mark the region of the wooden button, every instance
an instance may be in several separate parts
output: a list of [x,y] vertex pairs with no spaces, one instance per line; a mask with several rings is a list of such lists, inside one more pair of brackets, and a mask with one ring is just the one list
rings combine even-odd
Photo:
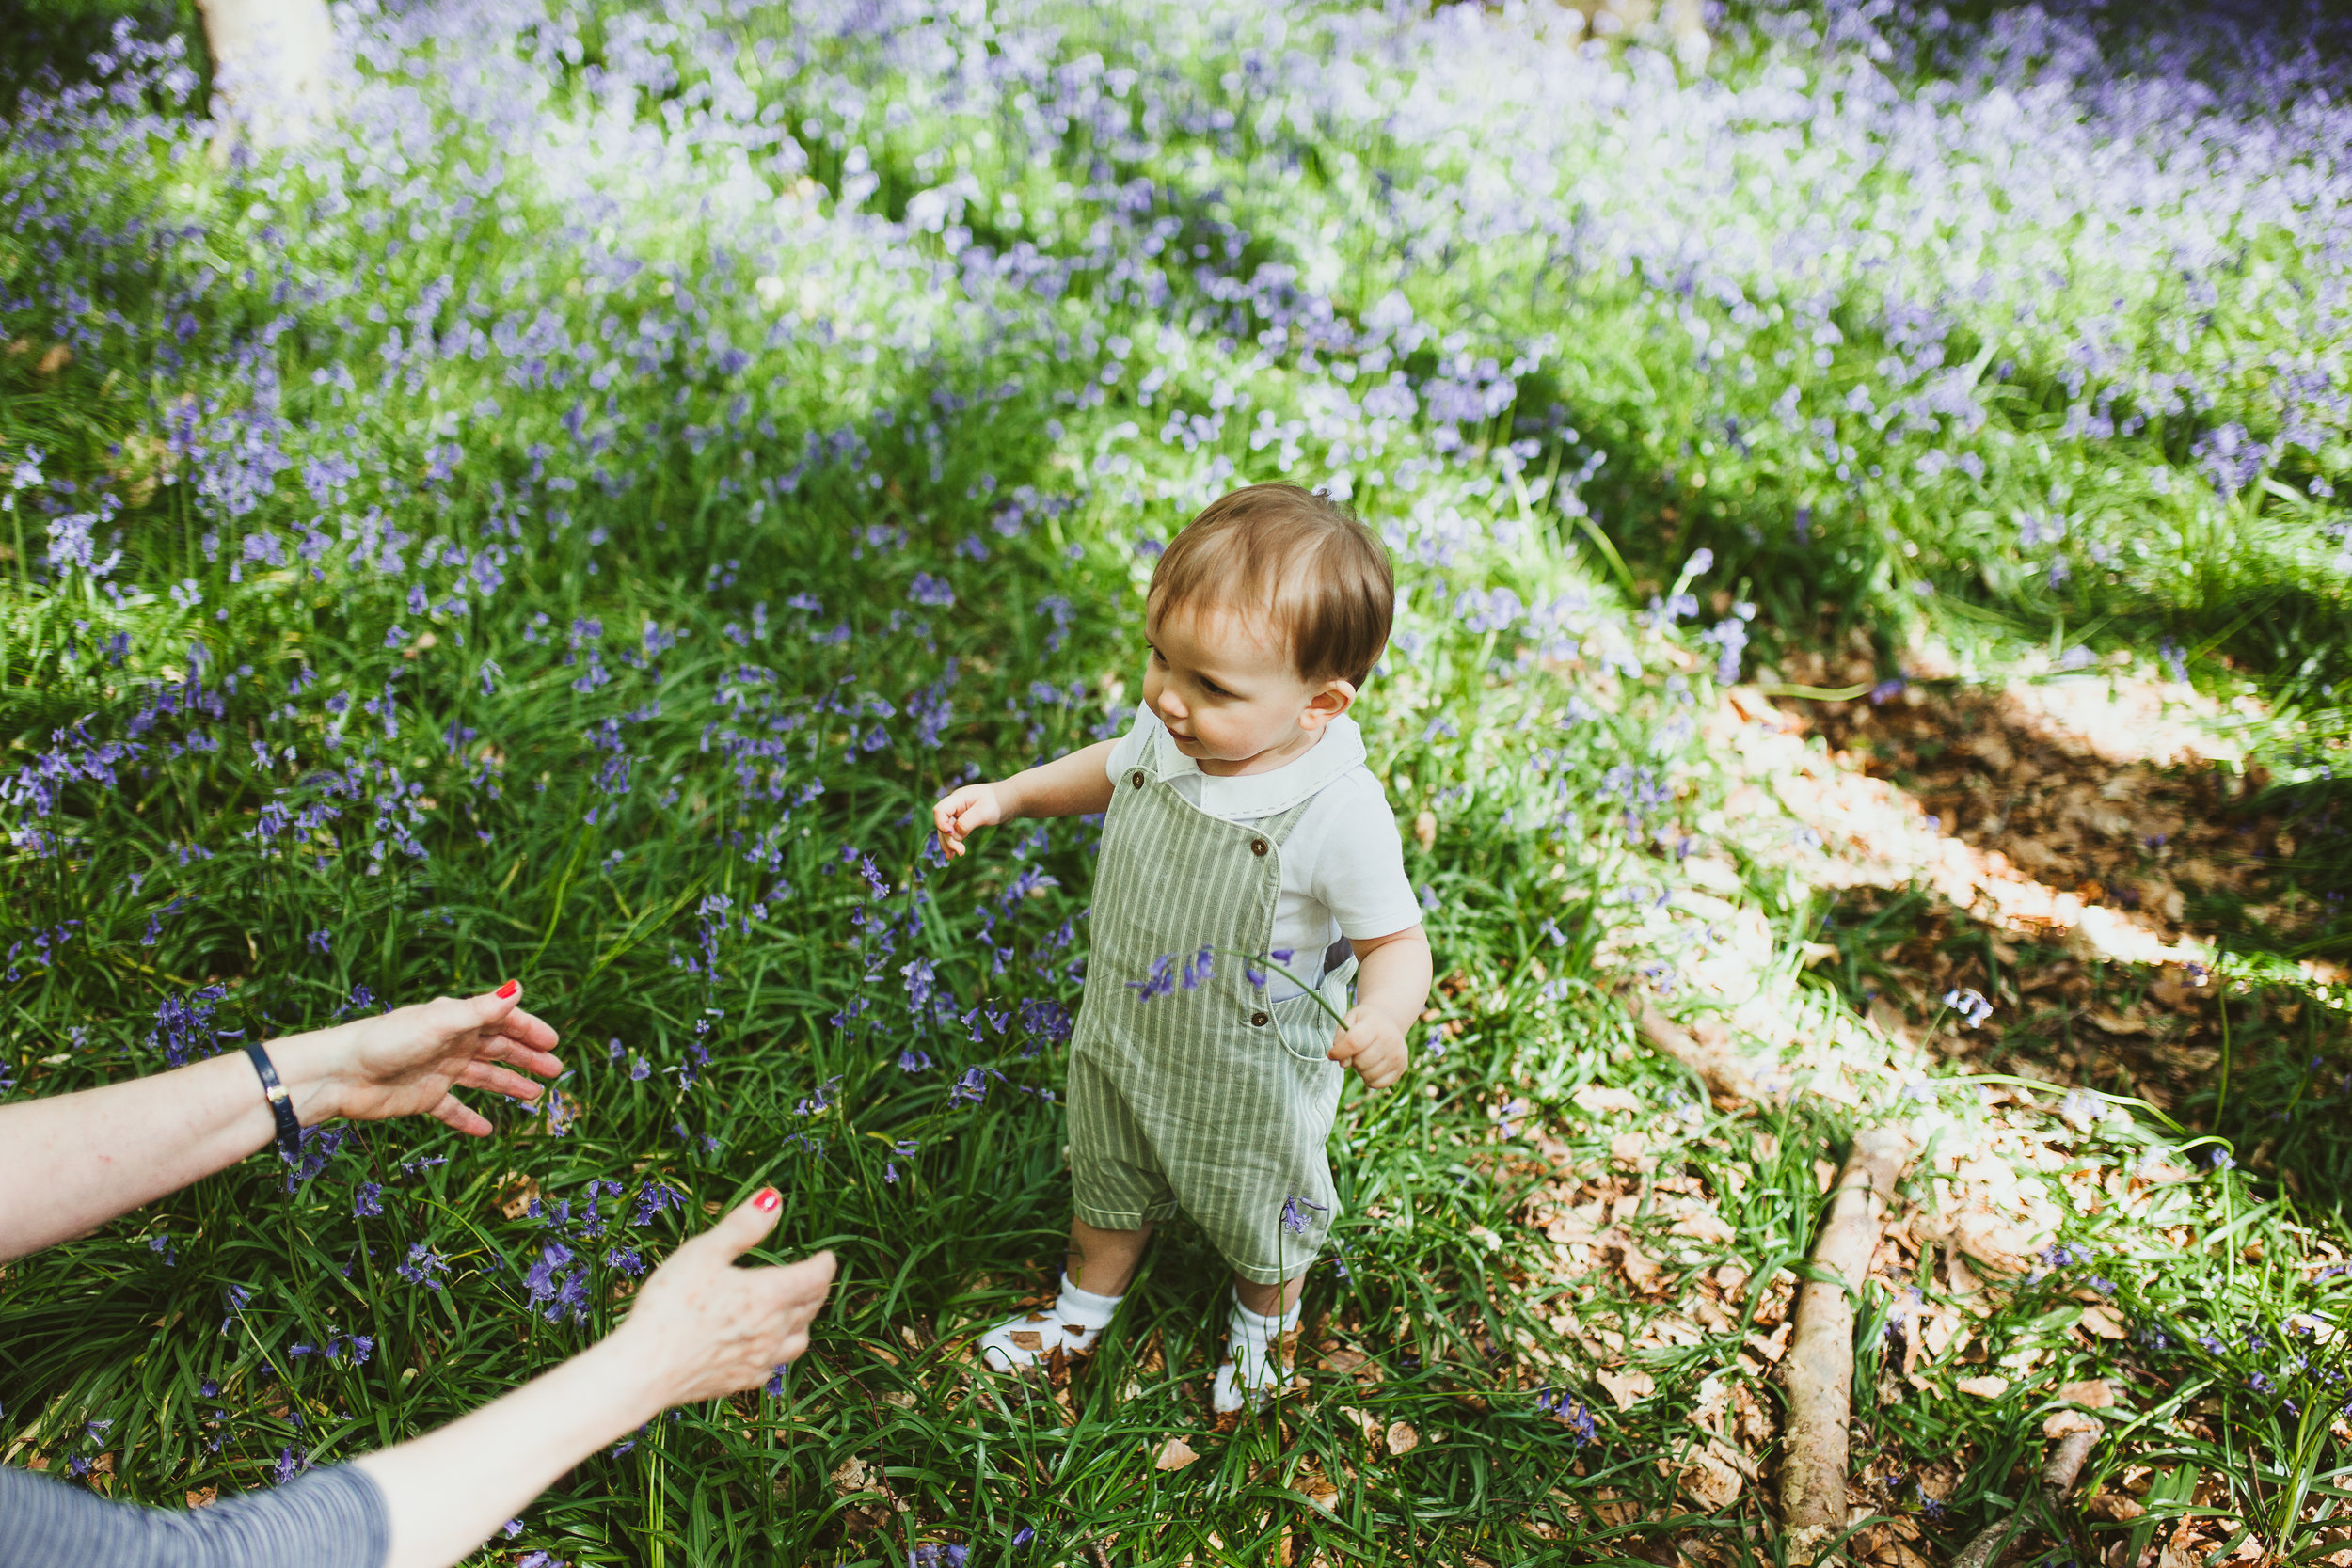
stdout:
[[1130,778],[1131,784],[1137,789],[1143,787],[1145,781],[1145,775],[1142,770],[1136,769],[1131,773]]
[[1251,1014],[1250,1022],[1253,1026],[1263,1027],[1269,1022],[1269,1015],[1262,1010]]
[[1268,853],[1269,846],[1266,840],[1260,838],[1253,840],[1251,847],[1254,855],[1262,857]]

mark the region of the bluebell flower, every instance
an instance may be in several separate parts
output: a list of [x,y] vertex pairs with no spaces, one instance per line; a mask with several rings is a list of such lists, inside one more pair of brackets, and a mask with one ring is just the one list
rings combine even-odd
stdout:
[[225,1333],[232,1320],[242,1313],[249,1302],[251,1294],[250,1288],[235,1285],[229,1285],[223,1293],[228,1310],[221,1323],[221,1332]]
[[1311,1209],[1320,1212],[1327,1212],[1327,1207],[1293,1195],[1285,1198],[1280,1216],[1280,1222],[1283,1227],[1293,1234],[1305,1234],[1311,1223],[1302,1210]]
[[1588,1446],[1597,1439],[1597,1423],[1589,1407],[1580,1399],[1575,1399],[1564,1388],[1555,1397],[1549,1386],[1538,1390],[1533,1403],[1538,1413],[1549,1415],[1569,1426],[1579,1447]]
[[1960,1014],[1963,1028],[1973,1029],[1986,1021],[1994,1010],[1990,1002],[1975,990],[1963,988],[1947,991],[1943,998],[1943,1005]]
[[447,1259],[424,1243],[414,1243],[409,1245],[406,1261],[395,1267],[396,1275],[413,1284],[436,1291],[441,1288],[437,1275],[448,1272],[450,1266]]
[[685,1207],[685,1196],[679,1189],[656,1179],[647,1180],[640,1194],[635,1218],[630,1222],[634,1227],[648,1226],[666,1209],[675,1208],[681,1210]]
[[1124,982],[1125,988],[1136,991],[1139,1002],[1148,1002],[1157,996],[1171,993],[1175,985],[1175,955],[1164,954],[1154,958],[1150,972],[1144,979]]

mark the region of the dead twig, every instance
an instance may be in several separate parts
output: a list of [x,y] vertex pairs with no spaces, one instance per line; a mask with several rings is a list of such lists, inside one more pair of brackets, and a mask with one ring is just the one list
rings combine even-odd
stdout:
[[1788,1416],[1780,1479],[1781,1512],[1792,1538],[1791,1560],[1810,1561],[1813,1550],[1846,1525],[1854,1306],[1880,1240],[1880,1218],[1913,1151],[1912,1141],[1898,1129],[1873,1129],[1859,1133],[1834,1190],[1828,1215],[1814,1246],[1812,1261],[1820,1277],[1804,1283],[1796,1295],[1792,1337],[1785,1366]]
[[[2041,1475],[2042,1498],[2045,1506],[2054,1509],[2072,1492],[2080,1472],[2103,1431],[2096,1418],[2084,1417],[2089,1425],[2067,1433],[2046,1461]],[[1994,1568],[2015,1537],[2021,1533],[2026,1513],[2022,1508],[1982,1528],[1953,1560],[1952,1568]]]
[[1765,1098],[1744,1061],[1728,1050],[1708,1046],[1666,1016],[1647,997],[1637,992],[1625,997],[1629,1011],[1633,1014],[1638,1032],[1647,1042],[1697,1075],[1714,1097],[1738,1101],[1757,1101]]

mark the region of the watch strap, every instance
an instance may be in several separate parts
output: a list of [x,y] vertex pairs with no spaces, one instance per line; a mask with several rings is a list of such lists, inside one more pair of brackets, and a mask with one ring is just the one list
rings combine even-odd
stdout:
[[254,1065],[271,1106],[277,1128],[277,1146],[281,1157],[290,1164],[298,1163],[301,1133],[300,1123],[291,1105],[290,1094],[279,1080],[273,1064],[262,1045],[256,1043],[246,1046],[246,1053]]

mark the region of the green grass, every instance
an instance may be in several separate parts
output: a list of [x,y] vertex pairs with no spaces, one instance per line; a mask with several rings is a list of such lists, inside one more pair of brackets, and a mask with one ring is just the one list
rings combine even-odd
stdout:
[[[1742,1348],[1775,1320],[1818,1218],[1818,1167],[1864,1122],[1900,1117],[1931,1134],[1906,1194],[1940,1212],[1963,1156],[2008,1128],[2050,1142],[2056,1094],[1994,1105],[1860,1037],[1830,976],[1791,977],[1816,911],[1779,814],[1729,809],[1737,779],[1702,732],[1714,649],[1636,617],[1653,591],[1736,591],[1793,639],[1833,594],[1855,618],[1887,603],[1905,537],[1963,548],[1947,514],[1844,523],[1810,554],[1775,533],[1804,495],[1767,451],[1722,460],[1696,506],[1679,445],[1717,416],[1697,364],[1653,335],[1657,290],[1531,281],[1507,237],[1435,265],[1378,214],[1377,166],[1405,182],[1449,166],[1423,150],[1183,117],[1237,103],[1209,25],[1171,16],[1164,52],[1078,13],[1039,49],[1073,72],[1095,48],[1144,83],[1039,130],[1013,96],[963,98],[881,43],[758,11],[717,45],[614,8],[513,37],[382,50],[362,134],[314,155],[215,159],[159,85],[133,131],[107,110],[17,125],[0,165],[51,205],[0,240],[16,353],[0,354],[0,456],[78,488],[22,493],[0,531],[0,728],[13,777],[0,876],[6,1093],[55,1094],[381,1003],[520,978],[566,1041],[563,1116],[496,1107],[485,1143],[408,1124],[356,1128],[301,1181],[262,1158],[11,1270],[0,1310],[0,1450],[58,1469],[103,1455],[108,1494],[158,1503],[348,1456],[445,1420],[587,1344],[627,1310],[622,1244],[656,1259],[709,1209],[771,1180],[787,1195],[775,1255],[835,1247],[843,1275],[809,1354],[770,1393],[680,1411],[560,1483],[484,1561],[879,1563],[959,1542],[980,1562],[1231,1561],[1440,1562],[1650,1560],[1692,1535],[1726,1561],[1778,1559],[1757,1485],[1709,1515],[1678,1484],[1699,1413],[1777,1408],[1778,1385]],[[1229,483],[1343,471],[1402,562],[1399,638],[1360,714],[1401,821],[1444,977],[1421,1064],[1396,1091],[1349,1094],[1331,1149],[1346,1215],[1309,1284],[1306,1389],[1225,1434],[1207,1417],[1223,1269],[1197,1234],[1170,1229],[1103,1352],[1057,1392],[975,1372],[956,1339],[1049,1284],[1066,1226],[1057,1009],[1077,1005],[1094,826],[995,831],[952,871],[923,853],[929,804],[948,787],[1088,743],[1133,707],[1145,551]],[[2340,1463],[2268,1431],[2278,1406],[2216,1391],[2267,1363],[2087,1340],[2064,1274],[2003,1286],[1981,1331],[1890,1387],[1881,1365],[1899,1280],[1882,1278],[1863,1312],[1857,1469],[1909,1521],[1929,1481],[1947,1545],[2018,1494],[2054,1378],[2131,1377],[2145,1421],[2101,1451],[2103,1474],[2161,1461],[2212,1476]],[[2064,1224],[2148,1326],[2340,1313],[2346,1286],[2282,1266],[2344,1231],[2340,1192],[2300,1202],[2249,1162]],[[1324,296],[1359,319],[1393,284],[1464,352],[1529,351],[1502,408],[1453,450],[1427,418],[1331,414],[1332,373],[1293,337],[1263,348],[1285,296],[1239,291],[1263,261],[1338,274]],[[1614,992],[1641,977],[1701,1015],[1718,1005],[1691,976],[1749,911],[1771,924],[1760,976],[1835,1049],[1795,1053],[1784,1100],[1727,1109],[1634,1038]],[[959,276],[938,240],[795,216],[796,170],[758,166],[660,130],[793,124],[823,214],[866,166],[884,214],[967,172],[966,227],[1069,266],[1051,290]],[[485,120],[539,85],[538,123],[572,135],[597,115],[596,80],[655,55],[677,73],[618,118],[637,144],[491,158]],[[111,576],[46,565],[47,524],[104,496]],[[2295,1097],[2287,1046],[2256,1034],[2229,1137]],[[2208,1125],[2103,1122],[2072,1153],[2123,1170]],[[2036,1378],[1994,1402],[1956,1392],[1969,1344],[2032,1359]],[[532,1301],[527,1275],[561,1236],[586,1288],[579,1316]],[[2257,619],[2325,665],[2334,607]],[[96,300],[68,363],[44,363],[62,290]],[[1555,1242],[1546,1223],[1598,1200],[1621,1243]],[[1983,596],[2031,634],[2063,613],[2013,584]],[[711,119],[716,62],[769,113]],[[2228,581],[2189,609],[2146,594],[2133,612],[2209,626]],[[1837,935],[1851,994],[1878,937]],[[418,1246],[447,1261],[436,1290],[399,1275]],[[1581,470],[1603,531],[1561,506]],[[2171,1266],[2187,1226],[2210,1278]],[[1440,349],[1395,356],[1424,390]],[[1599,1375],[1653,1384],[1621,1409]],[[1586,1442],[1542,1391],[1597,1418]],[[684,1205],[630,1226],[647,1192]],[[1173,1435],[1201,1458],[1157,1469]]]

